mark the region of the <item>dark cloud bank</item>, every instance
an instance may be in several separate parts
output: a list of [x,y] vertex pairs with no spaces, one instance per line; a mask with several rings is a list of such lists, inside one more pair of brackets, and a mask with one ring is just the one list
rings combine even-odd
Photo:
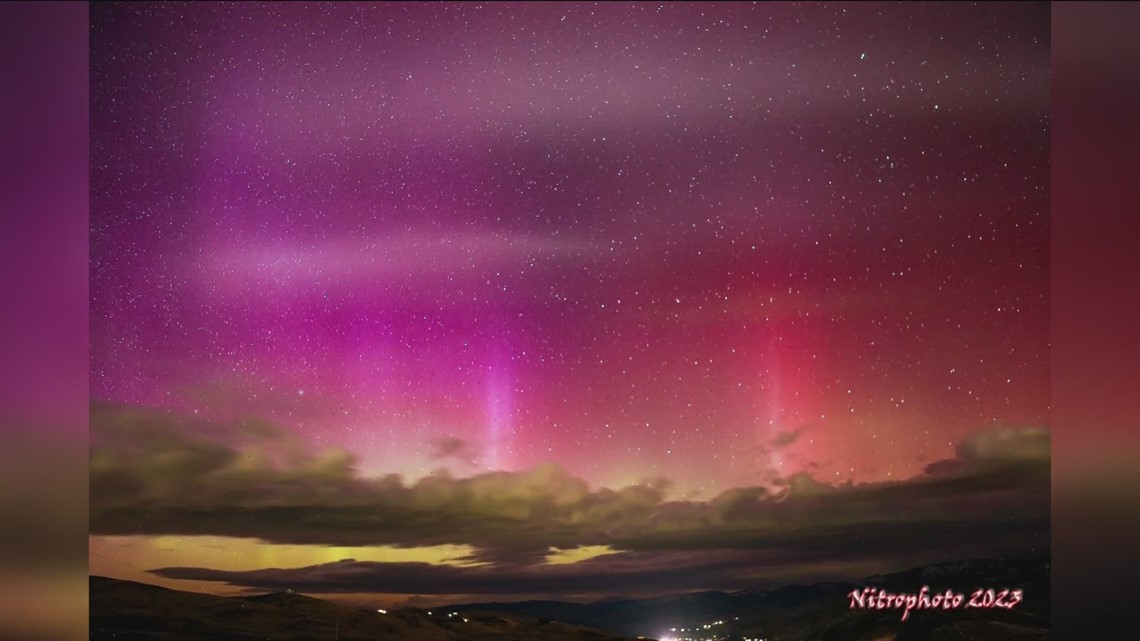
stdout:
[[[660,479],[621,489],[594,488],[551,464],[526,471],[457,478],[442,472],[409,484],[397,475],[367,479],[356,472],[352,455],[336,449],[312,454],[283,430],[257,421],[223,426],[130,407],[96,405],[92,407],[91,534],[211,535],[255,538],[274,543],[350,546],[466,544],[478,550],[468,559],[482,564],[461,567],[411,563],[341,562],[304,568],[236,572],[202,568],[161,568],[152,571],[163,577],[215,581],[259,589],[293,587],[311,592],[375,592],[433,594],[611,594],[624,592],[747,588],[766,583],[832,576],[846,567],[870,563],[897,569],[932,561],[972,557],[1048,555],[1050,432],[1042,428],[996,429],[980,432],[960,443],[955,459],[934,462],[919,477],[887,483],[828,485],[802,473],[782,480],[779,492],[757,487],[731,489],[705,502],[668,501],[669,482]],[[551,548],[565,549],[604,544],[619,551],[573,564],[551,565],[543,562]],[[446,443],[444,456],[463,451],[463,443]]]

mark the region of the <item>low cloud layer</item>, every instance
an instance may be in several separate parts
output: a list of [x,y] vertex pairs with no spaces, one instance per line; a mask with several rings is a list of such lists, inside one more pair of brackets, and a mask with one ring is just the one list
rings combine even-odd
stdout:
[[[573,594],[601,584],[612,591],[746,587],[765,577],[774,580],[840,561],[904,565],[946,558],[1043,554],[1048,550],[1049,430],[1040,428],[987,430],[963,440],[954,459],[930,464],[924,475],[896,482],[832,486],[803,473],[782,480],[779,492],[759,487],[734,488],[703,502],[667,500],[668,482],[664,479],[619,489],[595,488],[552,465],[514,473],[499,472],[459,479],[443,471],[410,484],[400,477],[362,478],[351,454],[338,450],[308,453],[279,428],[259,423],[219,425],[138,409],[101,405],[92,408],[91,534],[213,535],[255,538],[275,543],[345,546],[388,545],[411,547],[446,544],[471,545],[478,551],[469,559],[482,565],[459,568],[407,563],[343,562],[298,569],[233,572],[201,568],[164,568],[153,571],[164,577],[216,581],[257,588],[292,586],[315,592],[488,593],[551,589]],[[619,552],[572,564],[545,565],[550,548],[571,549],[581,546],[607,546]],[[440,443],[440,457],[464,451],[463,443]]]

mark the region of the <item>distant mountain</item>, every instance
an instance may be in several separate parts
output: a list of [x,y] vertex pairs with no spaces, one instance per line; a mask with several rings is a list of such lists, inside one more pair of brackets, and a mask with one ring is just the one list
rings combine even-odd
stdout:
[[[585,604],[548,601],[467,604],[446,608],[447,612],[497,612],[509,615],[562,621],[624,635],[717,640],[763,639],[772,641],[1046,641],[1050,618],[1050,564],[1047,560],[1023,561],[976,560],[936,564],[889,575],[870,577],[858,583],[838,582],[788,586],[765,591],[707,592],[640,600],[614,599]],[[849,593],[868,587],[894,594],[918,593],[926,585],[932,595],[950,589],[965,596],[962,608],[947,610],[912,610],[906,621],[900,621],[903,610],[849,610]],[[972,609],[965,607],[975,589],[1021,589],[1022,601],[1010,609]]]
[[410,609],[397,610],[387,614],[356,609],[297,594],[274,594],[250,597],[222,597],[171,590],[151,585],[92,576],[90,582],[90,641],[499,641],[623,641],[621,637],[566,623],[544,622],[508,615],[477,614],[449,617],[444,613]]

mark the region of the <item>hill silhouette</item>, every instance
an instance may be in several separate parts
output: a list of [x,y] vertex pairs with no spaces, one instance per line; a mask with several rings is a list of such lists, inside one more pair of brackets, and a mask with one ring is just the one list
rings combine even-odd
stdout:
[[[488,611],[517,616],[554,619],[620,634],[725,640],[756,639],[775,641],[1046,641],[1050,624],[1050,563],[1046,560],[971,560],[930,565],[898,573],[870,577],[858,582],[833,582],[787,586],[764,590],[727,592],[711,591],[646,599],[608,599],[586,604],[554,601],[531,601],[512,603],[480,603],[450,606],[450,612]],[[849,610],[849,592],[867,587],[895,594],[917,593],[925,585],[936,591],[951,589],[967,596],[976,588],[1021,588],[1024,600],[1012,609],[912,610],[906,621],[900,621],[901,610]]]
[[247,597],[223,597],[179,591],[141,583],[94,576],[90,578],[90,640],[95,641],[374,641],[381,640],[440,641],[623,641],[623,637],[560,622],[546,622],[499,614],[473,614],[453,617],[412,608],[397,610],[384,614],[349,607],[298,594],[279,593]]
[[[443,641],[617,641],[638,637],[740,641],[747,638],[774,641],[1048,641],[1050,625],[1050,563],[1046,560],[1014,561],[976,560],[931,565],[899,573],[869,577],[859,582],[829,582],[753,591],[720,592],[709,591],[647,599],[608,598],[591,603],[532,601],[509,603],[477,603],[436,608],[431,611],[415,608],[396,609],[386,614],[349,607],[298,594],[282,593],[243,597],[222,597],[178,591],[145,584],[91,576],[91,641],[359,641],[370,640]],[[917,592],[925,585],[935,592],[951,589],[969,596],[974,588],[1021,588],[1024,599],[1013,608],[912,610],[905,622],[900,619],[901,609],[849,610],[849,592],[867,587],[896,594]]]

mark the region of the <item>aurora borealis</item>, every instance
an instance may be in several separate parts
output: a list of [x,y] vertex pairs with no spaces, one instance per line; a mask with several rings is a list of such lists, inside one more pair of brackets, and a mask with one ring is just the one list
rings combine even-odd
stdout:
[[174,4],[92,6],[91,212],[92,572],[221,590],[296,585],[321,593],[408,595],[585,595],[610,591],[717,589],[910,565],[951,555],[1041,554],[1048,550],[1049,12],[1043,4],[486,3]]

